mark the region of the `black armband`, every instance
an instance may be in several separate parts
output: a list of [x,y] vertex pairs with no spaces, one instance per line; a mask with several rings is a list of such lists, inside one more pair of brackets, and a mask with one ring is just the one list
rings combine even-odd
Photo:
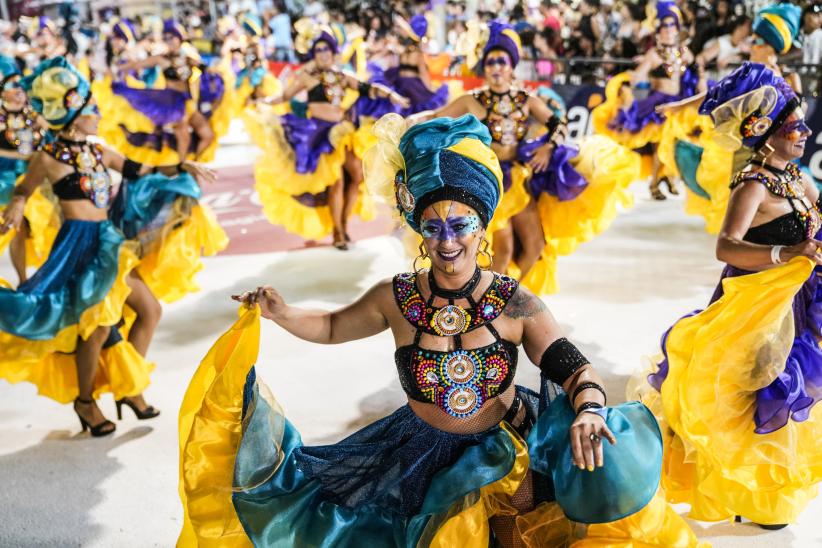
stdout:
[[586,402],[581,405],[576,411],[577,415],[589,409],[602,409],[603,407],[602,405],[596,402]]
[[564,126],[564,121],[557,116],[553,114],[546,124],[547,134],[547,141],[553,143],[556,137],[560,134],[562,129]]
[[369,95],[372,89],[372,85],[370,83],[364,82],[360,82],[358,85],[358,91],[361,96]]
[[125,159],[123,165],[122,174],[123,178],[128,180],[132,180],[136,179],[140,177],[140,171],[142,168],[142,164],[129,159]]
[[575,346],[564,337],[555,341],[545,350],[540,361],[539,367],[543,375],[554,383],[560,385],[564,385],[565,381],[581,368],[590,363]]
[[591,382],[585,382],[578,385],[575,389],[571,398],[571,404],[574,405],[578,395],[583,391],[589,389],[595,389],[599,391],[603,396],[607,405],[607,396],[603,387],[597,383]]

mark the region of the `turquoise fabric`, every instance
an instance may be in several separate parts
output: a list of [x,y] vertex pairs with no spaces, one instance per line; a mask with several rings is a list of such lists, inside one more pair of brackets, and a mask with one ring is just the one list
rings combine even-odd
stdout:
[[[82,312],[103,300],[115,282],[118,271],[120,247],[125,238],[110,222],[68,220],[63,223],[47,260],[39,270],[16,290],[0,288],[0,330],[14,335],[32,340],[51,340],[64,328],[78,323]],[[0,347],[0,357],[3,351]]]
[[[764,39],[768,44],[772,46],[777,53],[782,53],[787,46],[789,49],[798,36],[800,28],[802,9],[798,6],[787,3],[779,3],[762,9],[757,14],[752,27],[753,33]],[[771,22],[761,16],[764,14],[771,14],[775,15],[784,21],[790,31],[790,38],[791,42],[787,43],[784,37]]]
[[[603,523],[612,522],[635,513],[647,505],[657,491],[661,475],[662,447],[661,435],[655,418],[648,408],[639,402],[629,402],[603,410],[606,423],[617,439],[617,444],[613,446],[606,440],[602,439],[605,465],[592,471],[581,470],[572,464],[569,428],[577,416],[568,401],[567,395],[563,394],[553,401],[547,411],[541,414],[528,437],[529,453],[532,469],[552,476],[558,502],[569,519],[583,523]],[[544,444],[536,443],[544,439]]]
[[467,448],[457,462],[436,474],[419,514],[408,518],[388,509],[366,504],[356,508],[345,508],[326,499],[318,481],[308,479],[297,466],[294,453],[302,444],[300,436],[294,427],[260,395],[256,382],[252,390],[242,438],[235,461],[233,503],[242,525],[255,546],[288,546],[393,548],[399,546],[414,547],[431,519],[441,517],[451,505],[485,485],[495,482],[511,471],[515,457],[515,449],[509,435],[496,426],[483,435],[480,443]]
[[21,74],[19,67],[16,62],[13,58],[6,55],[0,55],[0,80],[7,78],[12,75]]
[[701,147],[687,141],[677,140],[675,145],[674,154],[676,165],[681,177],[689,189],[697,195],[705,199],[710,200],[711,196],[702,188],[697,179],[697,172],[704,151]]
[[195,179],[188,172],[174,177],[168,177],[161,174],[149,174],[133,181],[129,181],[122,187],[109,212],[109,216],[116,226],[121,229],[128,238],[133,238],[157,218],[163,208],[172,203],[176,198],[184,196],[199,200],[202,193],[200,188]]
[[405,176],[404,183],[414,198],[417,206],[413,211],[403,211],[405,218],[411,228],[418,232],[419,207],[426,195],[446,187],[465,192],[477,198],[487,209],[490,219],[500,199],[500,187],[495,175],[484,166],[468,158],[460,156],[464,163],[464,169],[456,173],[444,173],[441,167],[441,153],[467,138],[477,139],[490,148],[491,138],[488,128],[472,115],[468,114],[455,119],[447,118],[437,118],[415,125],[406,132],[400,140],[399,147],[405,163]]
[[10,203],[18,177],[27,171],[27,161],[4,158],[0,158],[0,208],[7,206]]

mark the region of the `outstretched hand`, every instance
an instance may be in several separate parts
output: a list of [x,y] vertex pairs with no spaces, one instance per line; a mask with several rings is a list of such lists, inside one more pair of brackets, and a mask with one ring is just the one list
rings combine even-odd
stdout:
[[262,317],[272,320],[281,315],[287,305],[281,295],[272,286],[260,286],[254,290],[245,292],[240,295],[231,295],[232,300],[244,303],[247,306],[252,307],[259,304]]
[[592,472],[595,467],[604,467],[603,439],[607,439],[613,446],[618,442],[607,426],[603,417],[596,413],[584,411],[579,414],[572,424],[570,430],[573,464],[581,469],[587,469]]
[[181,169],[189,173],[201,185],[205,183],[214,184],[217,178],[216,172],[212,169],[207,167],[202,163],[186,161],[181,165]]

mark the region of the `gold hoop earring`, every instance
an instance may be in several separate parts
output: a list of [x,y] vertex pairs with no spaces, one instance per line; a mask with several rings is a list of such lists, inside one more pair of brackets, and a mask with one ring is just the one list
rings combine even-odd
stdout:
[[757,155],[761,156],[762,163],[766,163],[768,158],[775,152],[775,148],[771,144],[766,142],[756,153]]
[[[481,244],[477,256],[477,265],[483,270],[490,270],[493,263],[493,259],[492,255],[489,250],[490,244],[488,240],[483,236]],[[480,255],[487,259],[487,265],[481,265],[479,259]]]
[[420,242],[419,247],[419,255],[414,259],[413,266],[413,271],[418,272],[423,268],[417,266],[418,261],[427,259],[429,256],[426,250],[425,250],[423,242]]

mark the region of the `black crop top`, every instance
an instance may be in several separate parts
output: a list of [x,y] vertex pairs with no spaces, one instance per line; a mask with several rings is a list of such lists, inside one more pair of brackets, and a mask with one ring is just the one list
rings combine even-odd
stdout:
[[44,131],[37,126],[37,114],[27,105],[21,112],[10,112],[0,107],[0,149],[15,151],[25,155],[30,155],[39,147],[45,135]]
[[308,103],[328,103],[336,105],[340,104],[345,95],[345,76],[342,72],[334,70],[324,70],[315,75],[321,82],[308,90]]
[[111,197],[111,178],[103,163],[102,147],[96,144],[82,143],[80,151],[76,153],[67,142],[59,140],[42,147],[44,151],[60,162],[72,166],[75,170],[52,184],[53,193],[61,200],[89,200],[97,207],[103,209],[108,207]]
[[[765,223],[748,229],[743,238],[744,241],[762,245],[795,245],[805,240],[805,228],[794,212],[790,212]],[[822,197],[817,202],[817,207],[822,207]]]
[[[467,418],[476,413],[485,402],[508,389],[514,380],[518,356],[517,345],[501,338],[492,323],[501,313],[518,287],[516,280],[506,276],[495,274],[493,282],[478,302],[468,297],[470,308],[466,310],[450,301],[447,306],[439,308],[432,306],[434,294],[426,302],[419,293],[415,273],[397,275],[392,282],[395,299],[403,315],[416,329],[414,344],[399,347],[395,352],[395,362],[403,389],[410,399],[435,405],[448,414],[457,418]],[[457,349],[448,352],[426,349],[418,346],[423,332],[444,336],[455,336]],[[460,335],[484,326],[496,339],[493,343],[479,348],[469,349],[462,348]]]

